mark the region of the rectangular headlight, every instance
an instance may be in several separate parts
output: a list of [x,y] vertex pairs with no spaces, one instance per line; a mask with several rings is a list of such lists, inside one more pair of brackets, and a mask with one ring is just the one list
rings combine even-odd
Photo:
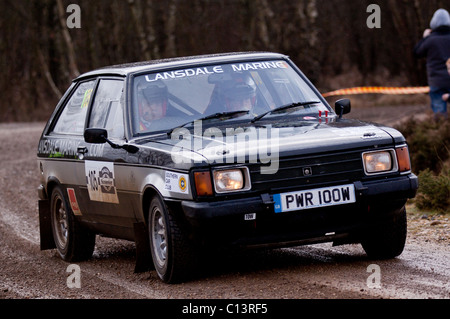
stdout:
[[363,160],[365,172],[368,175],[384,173],[397,171],[398,169],[397,163],[394,150],[385,150],[379,151],[369,152],[363,153]]
[[241,191],[250,189],[250,184],[248,168],[246,166],[241,168],[225,169],[218,169],[213,171],[213,175],[215,191],[218,193]]

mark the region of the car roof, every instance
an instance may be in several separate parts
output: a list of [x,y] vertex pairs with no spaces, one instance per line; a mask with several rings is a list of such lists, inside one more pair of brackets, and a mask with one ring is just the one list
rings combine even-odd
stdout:
[[274,59],[287,58],[287,56],[282,54],[270,52],[229,52],[231,53],[226,53],[203,55],[190,56],[173,58],[152,60],[139,62],[121,64],[102,67],[82,74],[73,80],[76,81],[94,76],[105,75],[126,76],[130,74],[145,72],[167,68],[188,66],[200,63],[224,63],[242,60]]

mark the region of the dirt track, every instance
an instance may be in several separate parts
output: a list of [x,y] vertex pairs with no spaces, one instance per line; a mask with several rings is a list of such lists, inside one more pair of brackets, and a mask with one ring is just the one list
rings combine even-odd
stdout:
[[[94,299],[123,298],[182,299],[226,298],[230,299],[327,298],[363,299],[370,298],[415,298],[450,299],[450,243],[448,218],[441,218],[437,223],[414,216],[409,217],[409,233],[405,251],[396,260],[376,261],[368,259],[359,245],[333,247],[327,244],[273,250],[233,256],[212,261],[208,272],[196,280],[178,285],[166,285],[161,282],[154,271],[134,274],[135,251],[134,243],[98,237],[94,256],[90,261],[78,263],[81,273],[81,288],[68,288],[67,279],[71,272],[66,272],[69,264],[60,260],[55,251],[40,251],[37,200],[38,173],[35,154],[38,140],[44,123],[27,124],[0,124],[0,187],[1,191],[0,206],[0,298],[87,298]],[[370,271],[372,263],[378,265],[380,271],[379,286]],[[383,117],[378,110],[377,116]],[[354,117],[359,112],[352,112]]]

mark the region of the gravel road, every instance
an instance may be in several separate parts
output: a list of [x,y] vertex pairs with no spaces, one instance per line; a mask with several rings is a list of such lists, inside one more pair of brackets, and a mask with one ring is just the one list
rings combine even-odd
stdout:
[[368,259],[359,244],[334,247],[329,244],[324,244],[266,251],[259,251],[216,258],[210,262],[204,275],[192,281],[176,285],[167,285],[161,282],[154,271],[134,274],[135,247],[133,242],[98,237],[93,259],[75,264],[81,275],[78,289],[71,280],[73,272],[67,263],[61,260],[54,251],[39,251],[39,238],[37,196],[38,174],[36,158],[37,143],[44,123],[17,123],[12,124],[0,124],[0,174],[1,178],[0,219],[0,299],[27,299],[31,298],[48,299],[203,299],[276,299],[287,298],[330,299],[413,298],[450,299],[450,246],[448,218],[427,219],[416,214],[409,217],[409,232],[406,247],[402,255],[393,260],[377,261]]

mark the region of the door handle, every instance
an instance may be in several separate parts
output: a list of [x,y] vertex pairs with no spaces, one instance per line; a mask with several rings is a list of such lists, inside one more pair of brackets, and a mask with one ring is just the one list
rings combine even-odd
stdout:
[[79,146],[81,147],[77,147],[77,153],[84,154],[85,154],[89,151],[88,150],[86,146]]

